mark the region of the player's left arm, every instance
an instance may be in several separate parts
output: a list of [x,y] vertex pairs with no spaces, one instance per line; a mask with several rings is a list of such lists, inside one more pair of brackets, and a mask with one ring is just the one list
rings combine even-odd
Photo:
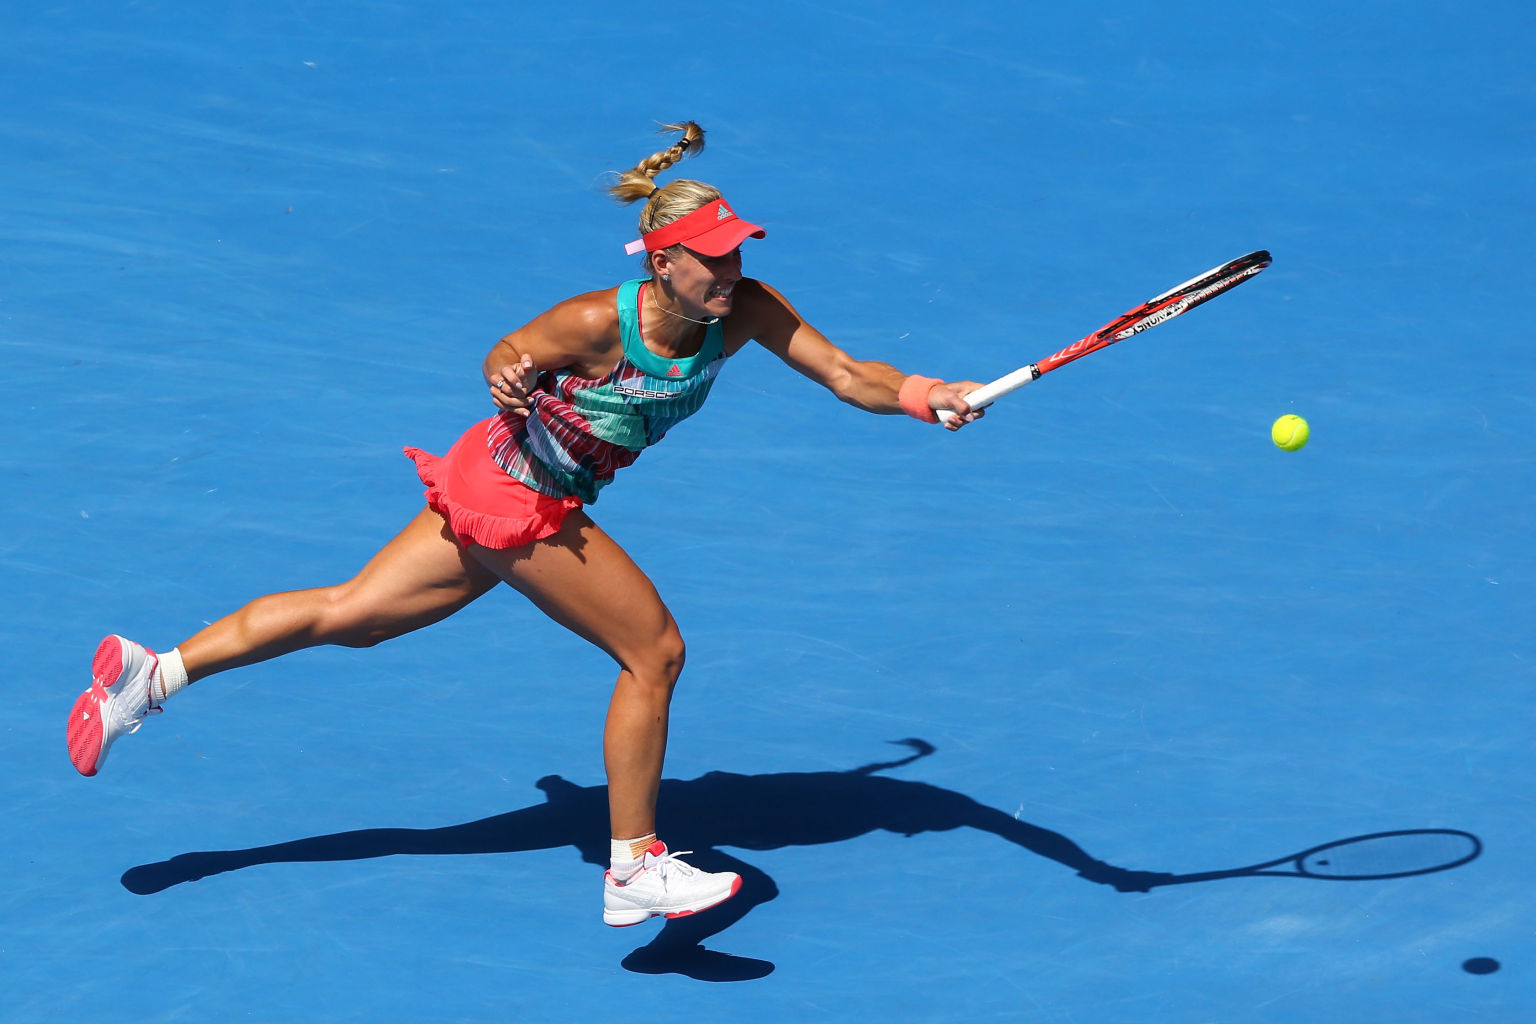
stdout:
[[[744,279],[737,285],[737,311],[743,313],[751,331],[751,337],[799,373],[824,386],[844,402],[873,413],[892,414],[904,412],[899,395],[909,376],[886,362],[855,359],[803,319],[781,293],[759,281]],[[952,430],[985,414],[981,411],[972,412],[964,396],[982,385],[972,381],[938,382],[928,391],[928,405],[933,410],[946,409],[957,414],[945,424]]]

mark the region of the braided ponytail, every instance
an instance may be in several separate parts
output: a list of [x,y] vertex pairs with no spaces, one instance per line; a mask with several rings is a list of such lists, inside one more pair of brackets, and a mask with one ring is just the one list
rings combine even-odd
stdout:
[[661,133],[681,132],[683,137],[670,147],[652,154],[627,171],[621,172],[617,182],[606,191],[617,201],[625,204],[652,197],[664,188],[655,183],[654,176],[688,156],[695,155],[704,148],[704,130],[692,120],[680,123],[661,125]]

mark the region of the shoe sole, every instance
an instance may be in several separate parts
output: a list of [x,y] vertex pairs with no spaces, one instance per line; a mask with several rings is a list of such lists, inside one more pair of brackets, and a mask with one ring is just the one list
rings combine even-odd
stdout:
[[105,750],[102,745],[106,703],[115,695],[107,691],[121,682],[129,667],[125,642],[120,636],[110,635],[101,641],[93,658],[91,687],[79,696],[73,706],[67,728],[67,742],[71,763],[85,777],[95,776],[104,760]]
[[604,910],[604,923],[612,927],[629,927],[643,923],[653,917],[660,916],[670,919],[682,918],[711,909],[730,899],[740,891],[742,880],[739,874],[733,881],[730,890],[723,895],[700,905],[672,911],[648,910],[640,909],[617,911]]

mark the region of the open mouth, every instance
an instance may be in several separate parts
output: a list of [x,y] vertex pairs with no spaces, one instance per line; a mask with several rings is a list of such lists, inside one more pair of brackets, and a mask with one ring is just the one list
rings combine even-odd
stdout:
[[706,293],[706,301],[725,300],[730,300],[734,286],[734,282],[730,284],[717,285],[709,289]]

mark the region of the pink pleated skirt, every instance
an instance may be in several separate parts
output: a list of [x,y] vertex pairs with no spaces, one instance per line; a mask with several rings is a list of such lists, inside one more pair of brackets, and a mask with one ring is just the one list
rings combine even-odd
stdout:
[[414,461],[429,506],[446,518],[458,542],[497,549],[520,547],[556,533],[569,511],[583,506],[581,500],[573,496],[554,498],[535,491],[508,474],[490,456],[486,435],[492,420],[485,420],[469,428],[442,458],[413,447],[406,447],[403,452]]

